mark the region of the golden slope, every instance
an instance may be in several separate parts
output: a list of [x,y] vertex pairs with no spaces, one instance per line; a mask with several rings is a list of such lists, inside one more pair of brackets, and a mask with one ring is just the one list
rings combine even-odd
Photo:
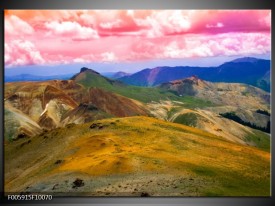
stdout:
[[[43,191],[54,192],[69,192],[84,195],[140,195],[140,191],[146,191],[155,196],[186,196],[206,196],[210,195],[227,196],[268,196],[270,192],[270,153],[249,146],[245,146],[227,141],[222,138],[195,128],[146,117],[129,117],[118,119],[107,119],[81,125],[71,126],[32,138],[32,142],[20,147],[23,142],[10,143],[5,148],[5,191],[39,191],[43,185]],[[84,179],[85,185],[77,190],[72,188],[71,184],[77,178]],[[52,189],[57,183],[59,189]],[[56,160],[62,160],[57,165]]]

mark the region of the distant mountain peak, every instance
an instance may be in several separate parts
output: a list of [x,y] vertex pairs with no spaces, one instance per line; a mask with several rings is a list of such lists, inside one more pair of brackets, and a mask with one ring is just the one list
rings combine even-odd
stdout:
[[72,80],[77,80],[75,79],[83,74],[85,75],[85,73],[96,74],[94,75],[99,75],[101,74],[93,70],[86,67],[82,67],[80,70],[80,72],[74,75],[71,79]]
[[180,85],[184,84],[193,85],[200,85],[205,83],[204,80],[203,80],[199,78],[195,75],[192,76],[187,78],[186,78],[175,80],[174,80],[167,82],[163,83],[160,85],[161,87],[167,85]]
[[129,76],[130,74],[131,73],[127,73],[122,71],[119,71],[115,73],[112,77],[113,79],[117,79],[125,76]]
[[260,59],[252,57],[241,57],[243,58],[238,58],[230,62],[237,63],[244,62],[248,62],[253,63],[259,61]]
[[190,77],[185,79],[187,79],[195,81],[202,80],[200,79],[199,78],[197,75],[193,75]]
[[80,73],[87,72],[85,71],[92,72],[97,74],[101,74],[91,69],[86,67],[82,67],[80,71]]

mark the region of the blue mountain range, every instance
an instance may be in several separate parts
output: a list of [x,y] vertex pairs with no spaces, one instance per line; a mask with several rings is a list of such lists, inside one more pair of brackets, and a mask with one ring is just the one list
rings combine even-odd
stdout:
[[174,67],[164,66],[158,67],[151,69],[145,69],[131,75],[117,79],[127,84],[139,86],[155,86],[167,82],[179,79],[187,78],[193,76],[197,76],[197,77],[207,81],[217,82],[234,83],[243,83],[255,86],[269,92],[270,90],[270,75],[271,61],[269,60],[260,59],[249,57],[244,57],[228,62],[216,67],[200,67],[178,66]]

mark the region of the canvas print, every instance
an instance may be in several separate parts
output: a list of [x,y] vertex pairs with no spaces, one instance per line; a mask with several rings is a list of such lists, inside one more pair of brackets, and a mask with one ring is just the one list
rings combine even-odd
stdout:
[[4,189],[6,194],[50,194],[58,196],[137,196],[141,197],[158,196],[164,197],[255,196],[270,196],[271,181],[270,176],[271,141],[270,126],[271,110],[270,106],[271,40],[271,10],[5,10],[4,17],[4,154]]

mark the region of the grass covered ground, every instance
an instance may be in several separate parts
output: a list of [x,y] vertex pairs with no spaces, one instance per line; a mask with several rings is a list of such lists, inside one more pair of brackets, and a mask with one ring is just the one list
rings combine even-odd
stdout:
[[[59,128],[29,139],[22,139],[5,144],[5,192],[23,191],[66,192],[78,195],[113,196],[139,196],[145,193],[151,196],[270,196],[270,153],[250,146],[245,146],[230,142],[221,137],[216,136],[198,129],[175,123],[171,123],[153,118],[138,116],[140,117],[112,118],[79,125],[70,124],[65,128]],[[85,184],[77,188],[71,187],[76,178],[82,179]]]
[[198,117],[196,116],[199,116],[193,113],[187,113],[185,114],[184,114],[177,116],[175,120],[173,121],[176,123],[178,123],[186,125],[195,127],[196,126]]

